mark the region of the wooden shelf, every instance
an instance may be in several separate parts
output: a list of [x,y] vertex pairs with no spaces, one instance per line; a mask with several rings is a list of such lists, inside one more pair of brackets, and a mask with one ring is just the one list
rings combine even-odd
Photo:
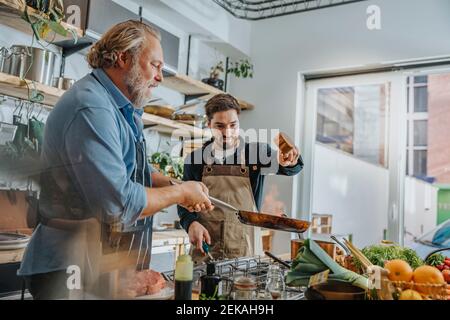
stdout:
[[211,135],[209,131],[196,127],[182,123],[172,120],[157,116],[152,114],[144,113],[142,117],[144,125],[158,125],[152,128],[160,132],[167,133],[171,134],[176,137],[188,137],[195,138],[210,137]]
[[[44,95],[44,99],[43,104],[50,106],[54,106],[59,99],[64,93],[66,91],[27,80],[22,80],[18,77],[0,72],[0,94],[6,95],[22,99],[29,100],[29,92],[34,88]],[[161,117],[155,115],[144,113],[142,118],[145,125],[158,125],[153,129],[166,133],[171,133],[181,137],[193,137],[198,138],[203,136],[208,137],[210,136],[210,132],[199,128]]]
[[[0,0],[0,19],[1,23],[15,29],[28,34],[33,34],[32,29],[30,24],[22,18],[23,13],[26,7],[28,7],[27,11],[29,15],[35,17],[41,15],[38,11],[31,7],[25,5],[25,1],[15,0]],[[57,42],[67,40],[72,40],[72,35],[68,33],[67,37],[65,37],[51,32],[45,40],[49,42]],[[78,37],[82,37],[84,33],[82,30],[64,22],[61,22],[61,25],[67,29],[74,30],[78,36]]]
[[37,82],[33,82],[28,80],[21,80],[19,77],[3,73],[0,72],[0,94],[3,94],[22,99],[29,100],[32,88],[37,90],[44,95],[44,101],[41,103],[51,106],[55,104],[65,91],[60,89],[44,85]]
[[[200,81],[193,79],[188,76],[180,74],[175,74],[177,75],[165,77],[162,84],[163,86],[171,89],[186,95],[198,96],[204,94],[198,99],[207,100],[217,94],[224,93],[224,92]],[[254,109],[254,105],[244,101],[238,99],[240,105],[243,110],[250,110]]]

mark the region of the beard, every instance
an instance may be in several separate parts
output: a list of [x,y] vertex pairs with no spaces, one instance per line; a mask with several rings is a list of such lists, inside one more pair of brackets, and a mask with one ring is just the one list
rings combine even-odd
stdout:
[[234,137],[231,139],[227,141],[220,135],[214,137],[215,146],[220,150],[227,150],[236,148],[238,145],[238,138]]
[[143,80],[143,77],[139,65],[136,61],[129,72],[125,77],[124,82],[130,95],[130,99],[133,104],[136,108],[140,108],[144,107],[148,100],[150,99],[151,95],[146,95],[146,92],[151,84],[151,82]]

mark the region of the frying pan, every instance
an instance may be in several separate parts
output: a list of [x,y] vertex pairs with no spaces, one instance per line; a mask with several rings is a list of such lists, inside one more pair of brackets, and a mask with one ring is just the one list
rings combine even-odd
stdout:
[[[298,234],[303,233],[309,228],[311,222],[280,216],[276,216],[268,214],[248,211],[240,210],[229,204],[211,196],[209,196],[211,203],[218,207],[234,212],[237,216],[240,222],[247,225],[264,228],[277,230],[296,233]],[[183,182],[175,179],[170,179],[172,184],[179,184]]]
[[268,214],[248,211],[239,210],[229,204],[210,196],[210,200],[214,205],[223,209],[227,209],[235,212],[240,222],[247,225],[264,228],[297,233],[302,233],[306,231],[310,226],[310,222],[281,216],[276,216]]

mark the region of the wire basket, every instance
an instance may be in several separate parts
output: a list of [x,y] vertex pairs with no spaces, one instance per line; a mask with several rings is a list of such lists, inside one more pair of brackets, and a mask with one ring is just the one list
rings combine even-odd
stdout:
[[410,289],[419,292],[423,300],[448,300],[450,297],[447,293],[448,284],[429,284],[409,282],[399,281],[391,281],[383,278],[381,288],[378,292],[378,299],[384,300],[392,298],[396,300],[398,299],[403,291]]

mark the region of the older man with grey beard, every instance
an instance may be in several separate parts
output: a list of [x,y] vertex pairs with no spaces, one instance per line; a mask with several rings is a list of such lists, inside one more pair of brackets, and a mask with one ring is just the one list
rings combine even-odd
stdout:
[[200,182],[188,182],[172,186],[168,178],[158,173],[148,165],[141,117],[144,104],[150,99],[153,89],[162,81],[163,55],[158,31],[147,25],[137,21],[126,21],[111,28],[90,50],[87,59],[94,71],[79,81],[61,97],[47,120],[42,155],[41,193],[39,203],[39,223],[26,250],[22,264],[18,274],[24,276],[29,290],[35,299],[70,298],[75,293],[77,298],[83,298],[86,292],[94,292],[98,295],[112,296],[100,280],[105,271],[124,268],[143,269],[149,268],[151,248],[152,215],[171,205],[177,204],[192,212],[212,209],[207,188]]

